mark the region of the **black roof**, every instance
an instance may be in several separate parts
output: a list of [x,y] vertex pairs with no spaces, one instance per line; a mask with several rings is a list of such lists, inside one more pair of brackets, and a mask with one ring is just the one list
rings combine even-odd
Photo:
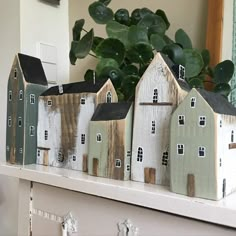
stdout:
[[114,120],[116,120],[124,119],[125,118],[132,104],[131,102],[121,102],[117,103],[103,103],[98,105],[93,116],[91,120],[94,121]]
[[213,110],[215,112],[220,114],[231,115],[236,116],[236,108],[230,103],[228,101],[225,97],[220,94],[204,90],[205,89],[197,89],[197,90],[200,94],[203,97]]
[[178,77],[178,73],[175,69],[177,65],[173,63],[171,59],[166,55],[162,53],[160,53],[160,54],[167,65],[171,71],[180,87],[185,90],[188,91],[190,91],[191,88],[190,87],[186,81],[182,79],[179,79]]
[[[96,80],[95,84],[94,85],[93,81],[86,81],[71,83],[61,85],[63,86],[63,94],[80,93],[95,93],[99,91],[106,82],[108,80]],[[59,91],[59,87],[58,85],[50,88],[41,94],[41,96],[56,95],[60,95]]]
[[44,70],[42,66],[41,60],[37,58],[19,53],[18,52],[18,57],[21,69],[22,69],[24,77],[26,81],[26,82],[36,84],[45,85],[49,84],[47,82],[46,74],[45,76]]

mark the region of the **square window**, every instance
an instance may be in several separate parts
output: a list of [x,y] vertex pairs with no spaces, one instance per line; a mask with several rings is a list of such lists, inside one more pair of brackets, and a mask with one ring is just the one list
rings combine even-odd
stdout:
[[48,106],[52,106],[52,100],[48,100],[47,103]]
[[206,117],[204,116],[200,116],[199,119],[199,126],[204,127],[206,126]]
[[81,98],[80,100],[80,104],[84,105],[85,103],[85,98]]
[[184,155],[184,144],[177,144],[177,154],[180,155]]
[[181,127],[182,126],[185,124],[185,116],[183,115],[179,115],[178,118],[178,123]]
[[198,149],[198,155],[200,158],[204,158],[205,156],[205,154],[206,148],[202,146],[201,145]]
[[120,159],[116,159],[115,162],[115,167],[117,168],[121,168],[121,160]]

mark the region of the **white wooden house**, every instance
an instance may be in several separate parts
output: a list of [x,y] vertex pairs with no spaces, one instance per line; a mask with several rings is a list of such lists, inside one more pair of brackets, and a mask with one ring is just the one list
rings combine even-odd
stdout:
[[185,69],[183,66],[173,64],[168,57],[158,52],[140,80],[136,88],[135,98],[134,117],[132,153],[132,157],[131,180],[156,184],[169,185],[169,167],[168,163],[169,143],[169,130],[170,118],[173,111],[186,95],[189,90],[188,86],[184,79]]
[[117,102],[117,95],[110,79],[103,81],[95,81],[97,82],[88,81],[66,84],[59,86],[52,87],[42,94],[39,99],[38,145],[37,156],[37,163],[41,164],[67,168],[71,169],[87,171],[88,141],[88,132],[89,122],[98,104],[108,102]]
[[203,90],[192,89],[188,95],[178,107],[173,114],[171,122],[170,151],[171,179],[171,191],[185,195],[216,200],[218,200],[233,192],[236,188],[236,108],[231,105],[224,96]]

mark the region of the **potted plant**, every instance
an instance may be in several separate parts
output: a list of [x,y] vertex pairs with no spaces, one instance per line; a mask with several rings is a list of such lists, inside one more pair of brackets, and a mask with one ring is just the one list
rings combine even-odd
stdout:
[[110,0],[98,0],[89,5],[88,11],[90,15],[97,24],[104,24],[106,28],[107,38],[95,37],[93,29],[87,32],[84,28],[85,20],[81,19],[76,21],[73,28],[73,40],[71,44],[70,57],[71,64],[75,65],[77,59],[83,59],[89,55],[98,58],[98,62],[95,71],[90,69],[85,73],[84,80],[111,78],[120,100],[130,100],[134,98],[135,89],[136,85],[153,58],[156,52],[161,52],[167,55],[176,64],[180,64],[185,66],[186,74],[186,80],[191,87],[206,88],[205,83],[211,83],[210,90],[221,94],[227,97],[231,90],[230,85],[228,84],[234,73],[234,65],[231,60],[226,60],[213,67],[209,66],[210,60],[210,54],[207,49],[199,50],[193,47],[191,40],[183,29],[176,30],[175,39],[171,39],[165,34],[170,26],[170,23],[164,11],[159,9],[154,12],[147,8],[134,9],[130,15],[128,10],[124,8],[118,9],[115,13],[109,6]]

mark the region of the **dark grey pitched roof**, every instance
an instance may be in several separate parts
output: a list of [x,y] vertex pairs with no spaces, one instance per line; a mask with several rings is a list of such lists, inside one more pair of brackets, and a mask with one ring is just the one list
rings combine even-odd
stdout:
[[36,84],[45,85],[49,84],[47,82],[46,76],[43,69],[42,64],[40,59],[30,56],[19,53],[18,56],[19,61],[21,69],[22,69],[24,77],[26,81],[26,82]]
[[177,65],[173,63],[171,59],[166,55],[162,53],[160,53],[160,54],[167,65],[171,71],[180,87],[185,90],[188,91],[190,91],[191,88],[190,87],[186,81],[182,79],[180,79],[178,78],[178,74],[176,70],[175,69]]
[[[93,81],[86,81],[71,83],[61,85],[63,86],[63,94],[80,93],[95,93],[99,91],[106,82],[108,80],[97,80],[94,85]],[[59,90],[59,86],[54,86],[50,88],[43,93],[42,92],[41,96],[56,95],[60,95]]]
[[230,103],[229,103],[227,99],[221,95],[217,93],[210,92],[203,89],[197,89],[197,90],[200,94],[203,97],[213,110],[215,112],[220,114],[231,115],[236,116],[236,108]]
[[124,119],[125,118],[132,104],[131,102],[121,102],[117,103],[103,103],[98,105],[93,116],[91,120],[94,121],[114,120],[116,120]]

